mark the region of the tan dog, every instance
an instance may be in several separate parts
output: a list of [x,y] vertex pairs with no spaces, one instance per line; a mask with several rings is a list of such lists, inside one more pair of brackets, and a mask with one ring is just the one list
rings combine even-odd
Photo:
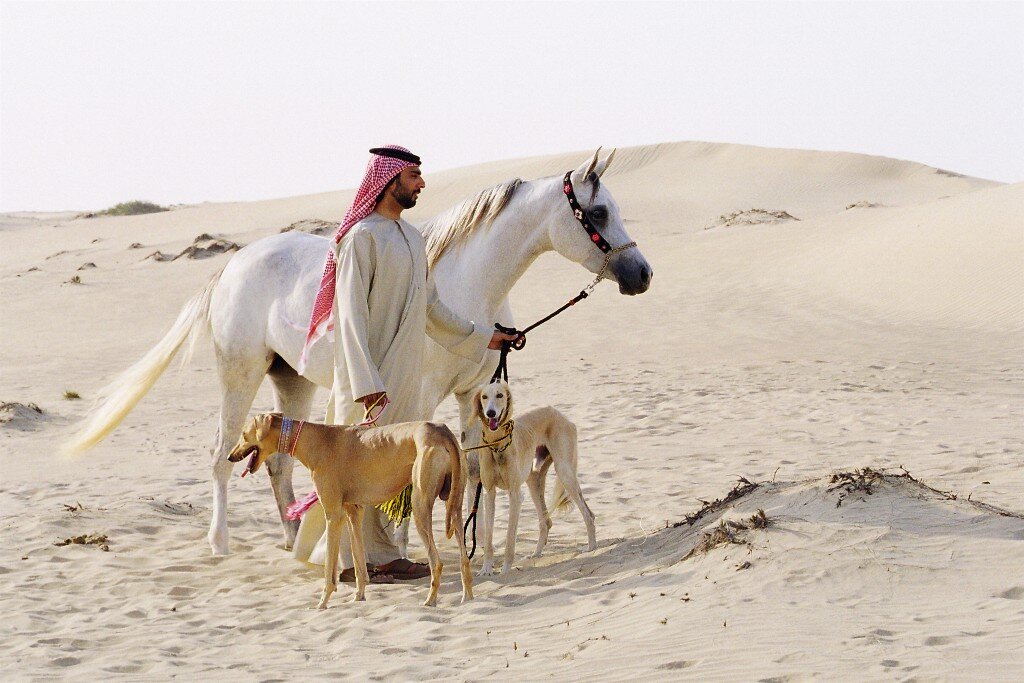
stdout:
[[348,519],[356,578],[355,602],[364,600],[368,578],[362,534],[363,507],[377,505],[393,498],[412,481],[412,515],[421,538],[428,551],[431,581],[426,607],[435,605],[443,567],[434,541],[432,519],[434,499],[446,500],[446,534],[449,539],[455,533],[460,549],[463,602],[472,599],[472,577],[464,539],[461,504],[465,486],[464,456],[456,439],[446,425],[426,422],[410,422],[378,427],[364,427],[300,423],[298,434],[285,434],[289,443],[281,444],[282,415],[275,413],[266,413],[254,417],[230,453],[228,460],[235,463],[248,456],[247,472],[254,473],[266,459],[277,451],[288,452],[309,470],[327,520],[327,555],[325,565],[325,588],[318,607],[324,610],[336,587],[341,525]]
[[481,483],[485,492],[484,514],[481,520],[484,551],[484,560],[481,575],[493,574],[493,535],[496,489],[501,488],[509,491],[509,518],[502,574],[509,572],[514,559],[517,528],[522,499],[521,486],[527,484],[539,517],[540,528],[537,548],[534,557],[540,556],[552,524],[544,498],[545,480],[548,468],[554,464],[557,479],[550,506],[555,509],[566,507],[570,500],[580,511],[587,529],[589,551],[596,549],[595,517],[584,500],[577,478],[577,431],[575,425],[556,409],[549,407],[536,408],[512,420],[512,393],[505,380],[497,379],[481,388],[475,396],[473,417],[483,424],[483,443],[491,446],[476,450],[479,459]]

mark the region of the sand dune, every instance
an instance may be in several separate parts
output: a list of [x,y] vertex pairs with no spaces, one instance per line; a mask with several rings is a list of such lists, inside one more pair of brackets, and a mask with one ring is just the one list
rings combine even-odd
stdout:
[[[0,425],[0,531],[6,552],[0,556],[0,669],[17,679],[175,676],[271,680],[325,674],[385,680],[573,677],[596,680],[649,679],[957,678],[1013,680],[1024,662],[1024,518],[1024,391],[1024,184],[1002,185],[904,161],[860,155],[690,142],[622,149],[604,179],[656,274],[650,293],[626,298],[604,283],[589,300],[537,331],[509,363],[519,408],[553,403],[580,426],[580,478],[598,524],[599,550],[587,554],[583,525],[573,511],[557,519],[544,557],[519,557],[510,577],[478,579],[476,601],[460,607],[456,576],[447,572],[437,609],[420,607],[426,585],[370,586],[367,603],[347,604],[344,589],[325,613],[310,610],[320,590],[320,572],[290,560],[265,475],[230,482],[232,556],[210,558],[205,538],[210,512],[209,455],[218,397],[210,348],[201,348],[190,366],[169,372],[115,433],[82,459],[63,460],[56,449],[100,387],[153,346],[185,302],[232,254],[158,262],[150,253],[181,254],[202,234],[242,245],[287,228],[313,230],[343,215],[351,190],[249,203],[203,204],[137,217],[75,219],[77,213],[0,215],[0,402],[20,403]],[[416,223],[494,182],[563,173],[587,152],[491,163],[431,174],[423,200],[410,217]],[[576,265],[549,254],[538,261],[512,292],[517,320],[529,323],[564,302],[592,278]],[[724,497],[740,476],[758,485],[695,519],[703,503]],[[800,220],[741,220],[705,230],[730,215],[757,216],[782,211]],[[724,521],[732,540],[690,555]],[[520,547],[529,549],[537,521],[529,508],[520,523]],[[54,545],[87,534],[107,537],[108,552],[97,543]],[[456,407],[446,401],[436,417],[455,425]],[[768,528],[738,527],[761,509]],[[254,409],[271,408],[265,386]],[[65,390],[79,391],[85,401],[63,400]]]

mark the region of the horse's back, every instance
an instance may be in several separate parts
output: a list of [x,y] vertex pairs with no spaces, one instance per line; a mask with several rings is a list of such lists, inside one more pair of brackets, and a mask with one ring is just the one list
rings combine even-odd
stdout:
[[285,341],[290,348],[297,339],[300,348],[305,335],[292,328],[307,322],[330,246],[330,239],[299,232],[286,232],[255,241],[237,252],[225,268],[214,291],[211,303],[211,320],[215,342],[222,348],[241,346],[252,347],[265,346],[274,350]]

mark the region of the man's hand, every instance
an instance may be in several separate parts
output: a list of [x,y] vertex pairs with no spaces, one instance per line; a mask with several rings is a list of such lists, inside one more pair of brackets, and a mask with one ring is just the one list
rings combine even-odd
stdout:
[[511,335],[496,331],[495,331],[492,336],[487,348],[493,350],[500,350],[503,341],[513,341],[517,339],[519,335]]
[[366,412],[378,401],[383,402],[383,400],[386,396],[386,392],[376,392],[378,393],[369,394],[356,400],[362,403]]

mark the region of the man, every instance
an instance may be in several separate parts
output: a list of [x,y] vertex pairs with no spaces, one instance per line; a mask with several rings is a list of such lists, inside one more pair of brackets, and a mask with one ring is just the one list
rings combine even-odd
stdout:
[[[419,158],[401,146],[374,148],[361,186],[337,234],[315,302],[303,357],[311,346],[333,326],[335,338],[335,377],[327,414],[327,423],[352,424],[376,417],[376,425],[430,418],[419,407],[425,334],[454,353],[479,363],[486,349],[499,349],[502,341],[515,338],[492,330],[490,324],[469,322],[451,312],[438,297],[428,273],[424,239],[419,231],[400,218],[403,211],[414,206],[424,185]],[[402,559],[388,531],[388,517],[374,509],[364,515],[364,537],[368,562],[374,566],[371,575],[380,580],[421,578],[430,574],[427,565]],[[325,521],[321,506],[315,506],[304,514],[293,551],[297,559],[322,564],[326,550],[324,537]],[[342,580],[354,580],[348,534],[344,532],[341,549]]]

